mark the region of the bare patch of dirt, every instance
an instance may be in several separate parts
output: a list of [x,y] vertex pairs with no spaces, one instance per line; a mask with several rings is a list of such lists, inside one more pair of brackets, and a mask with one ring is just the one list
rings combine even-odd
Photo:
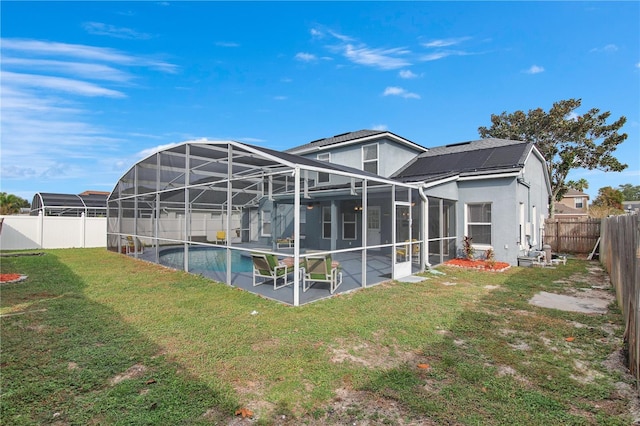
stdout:
[[330,424],[335,425],[350,425],[367,426],[382,425],[415,426],[421,425],[428,426],[437,425],[433,421],[424,418],[416,419],[406,419],[406,409],[395,400],[374,395],[364,391],[357,391],[346,388],[336,389],[336,395],[323,417],[318,419],[310,420],[305,419],[304,424],[312,426],[317,426]]
[[330,349],[332,353],[331,361],[335,363],[350,362],[362,365],[369,368],[389,368],[397,366],[403,363],[416,361],[417,356],[416,352],[404,351],[394,345],[392,347],[364,342],[348,342],[343,340],[337,342],[338,346]]
[[530,304],[540,307],[556,309],[566,311],[597,314],[603,314],[607,312],[609,304],[613,301],[613,297],[611,293],[602,291],[590,289],[580,293],[577,293],[573,296],[544,292],[537,293],[529,301]]
[[569,376],[573,379],[581,383],[585,384],[593,382],[596,379],[603,377],[603,374],[591,368],[587,362],[576,359],[574,359],[574,368],[578,374]]
[[523,384],[528,386],[532,383],[525,377],[521,375],[513,368],[509,366],[505,365],[498,365],[497,368],[497,376],[500,377],[508,376],[512,377],[517,381]]
[[122,381],[137,378],[142,376],[147,371],[147,367],[141,364],[135,364],[124,372],[115,376],[109,380],[110,385],[115,385],[122,382]]

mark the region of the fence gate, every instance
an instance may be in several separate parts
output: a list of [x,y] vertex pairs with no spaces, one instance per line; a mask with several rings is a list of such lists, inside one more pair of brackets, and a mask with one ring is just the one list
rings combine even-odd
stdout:
[[559,253],[573,253],[586,254],[591,253],[600,235],[601,219],[582,219],[554,218],[545,220],[544,237],[544,244],[550,245],[553,251]]

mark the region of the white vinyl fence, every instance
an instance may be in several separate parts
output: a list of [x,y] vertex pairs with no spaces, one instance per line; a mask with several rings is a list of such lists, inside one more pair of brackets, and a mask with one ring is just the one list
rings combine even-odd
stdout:
[[107,219],[103,217],[82,217],[30,216],[8,215],[10,216],[0,216],[2,220],[0,235],[0,250],[40,249],[71,248],[106,247],[106,237]]

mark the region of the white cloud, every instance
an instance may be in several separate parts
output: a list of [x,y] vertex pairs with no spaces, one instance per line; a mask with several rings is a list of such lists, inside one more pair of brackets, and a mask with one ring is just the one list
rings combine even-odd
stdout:
[[324,36],[323,32],[317,29],[313,28],[310,31],[311,36],[315,38],[321,38]]
[[608,44],[602,47],[596,48],[591,49],[590,52],[595,53],[611,53],[615,52],[619,50],[618,46],[614,44]]
[[117,69],[108,65],[47,59],[40,59],[4,57],[2,61],[5,68],[26,69],[30,72],[41,71],[51,73],[72,75],[93,80],[104,80],[118,82],[126,82],[132,80],[133,76],[129,73]]
[[70,57],[77,58],[85,62],[93,61],[104,62],[121,65],[139,66],[152,68],[160,71],[172,73],[177,72],[177,66],[169,63],[151,58],[138,56],[128,55],[115,49],[109,48],[53,42],[36,40],[14,39],[3,39],[2,40],[3,55],[16,56],[15,52],[25,55],[37,55],[62,59],[61,57]]
[[262,143],[266,142],[266,140],[257,138],[249,137],[240,137],[242,138],[233,139],[236,140],[249,143]]
[[122,98],[127,96],[122,92],[105,88],[92,83],[73,79],[32,74],[24,74],[5,71],[3,74],[3,84],[7,84],[11,87],[24,87],[49,90],[69,93],[81,96],[96,97],[101,96],[105,97]]
[[145,40],[153,37],[150,34],[138,32],[129,28],[119,27],[103,23],[95,22],[85,22],[82,27],[89,33],[96,35],[104,35],[116,38]]
[[2,168],[0,173],[1,179],[26,180],[42,177],[37,185],[44,185],[53,178],[69,180],[89,177],[106,181],[117,178],[105,163],[106,159],[113,159],[122,145],[130,142],[130,136],[118,129],[105,128],[100,109],[101,102],[92,102],[92,99],[109,98],[115,102],[128,96],[126,89],[132,87],[138,77],[129,71],[129,67],[145,68],[167,73],[177,72],[175,65],[147,57],[136,56],[115,49],[26,39],[3,39],[2,98],[0,120],[0,136],[2,140]]
[[418,77],[418,75],[414,73],[410,70],[400,70],[399,73],[400,78],[407,79],[413,79]]
[[388,130],[388,126],[385,124],[376,124],[376,125],[371,126],[372,130],[384,131]]
[[287,100],[288,98],[287,96],[277,95],[279,96],[274,96],[274,100],[283,101],[283,100]]
[[221,47],[229,47],[231,48],[240,46],[240,44],[234,42],[230,42],[218,41],[220,42],[216,42],[215,45]]
[[405,89],[400,87],[390,86],[385,89],[382,96],[397,96],[408,99],[420,99],[419,95],[415,93],[409,92]]
[[479,53],[470,53],[465,51],[457,50],[444,50],[424,55],[422,55],[420,59],[423,61],[432,61],[442,59],[451,56],[466,56],[475,54]]
[[330,30],[331,31],[328,31],[330,35],[344,42],[351,42],[355,40],[353,38]]
[[546,70],[542,67],[537,65],[533,65],[528,69],[524,71],[524,72],[528,74],[536,74],[544,72]]
[[344,48],[343,53],[346,58],[355,63],[378,68],[385,70],[396,69],[412,65],[408,60],[400,57],[410,53],[404,48],[378,49],[374,49],[363,46],[358,47],[348,44]]
[[439,48],[446,47],[459,44],[465,41],[470,39],[470,37],[458,37],[460,38],[437,39],[429,42],[423,43],[423,46],[430,48]]
[[135,154],[135,155],[138,159],[142,159],[148,157],[153,154],[157,152],[165,150],[176,146],[180,144],[181,143],[166,143],[168,144],[163,144],[142,150]]
[[303,62],[312,62],[317,60],[317,59],[316,55],[309,53],[304,52],[300,52],[295,55],[295,59],[296,59]]

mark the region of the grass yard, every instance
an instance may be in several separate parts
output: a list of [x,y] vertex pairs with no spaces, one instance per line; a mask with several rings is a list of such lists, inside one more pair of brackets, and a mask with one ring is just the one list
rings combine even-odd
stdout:
[[43,256],[2,257],[1,272],[29,275],[23,282],[1,285],[1,423],[19,425],[52,424],[248,424],[279,425],[364,424],[434,425],[438,424],[499,425],[628,425],[631,421],[629,395],[632,381],[616,363],[622,345],[621,313],[612,305],[606,315],[572,313],[529,305],[528,300],[537,292],[567,293],[591,286],[600,277],[593,263],[574,260],[556,269],[512,268],[502,274],[441,267],[445,275],[426,274],[422,284],[390,283],[297,308],[285,306],[210,280],[128,258],[102,249],[47,250]]

